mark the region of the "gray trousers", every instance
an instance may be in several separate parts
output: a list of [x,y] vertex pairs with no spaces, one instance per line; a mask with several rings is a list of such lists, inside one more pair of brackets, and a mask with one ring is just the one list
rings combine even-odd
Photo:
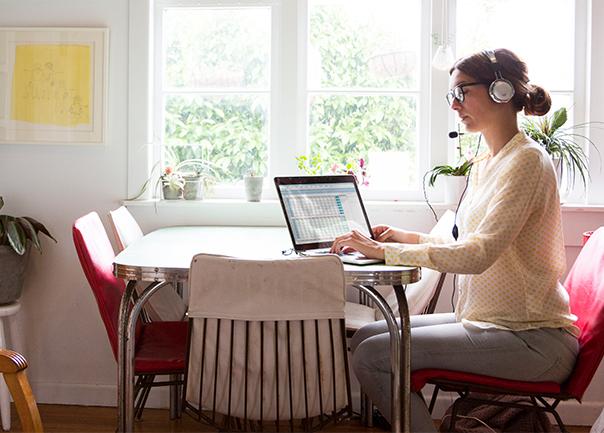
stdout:
[[[577,339],[565,330],[556,328],[544,328],[517,332],[495,329],[486,330],[465,326],[456,321],[453,313],[411,316],[411,371],[426,368],[443,368],[510,379],[533,381],[564,381],[572,371],[578,351]],[[379,321],[361,328],[351,339],[351,348],[353,355],[353,369],[364,390],[386,419],[390,420],[390,378],[391,370],[388,333],[385,321]],[[414,393],[410,396],[411,432],[436,432],[425,402],[419,395]]]

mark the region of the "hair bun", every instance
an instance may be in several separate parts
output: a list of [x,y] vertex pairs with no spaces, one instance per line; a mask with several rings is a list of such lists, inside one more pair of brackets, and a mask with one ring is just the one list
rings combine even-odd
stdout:
[[549,93],[544,89],[540,86],[530,85],[530,89],[526,96],[526,99],[524,107],[524,113],[527,115],[532,115],[541,116],[546,114],[550,110],[551,106],[551,97]]

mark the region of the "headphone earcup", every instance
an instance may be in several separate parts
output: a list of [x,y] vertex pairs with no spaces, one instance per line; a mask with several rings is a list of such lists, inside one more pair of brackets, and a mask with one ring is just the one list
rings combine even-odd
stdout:
[[503,78],[500,78],[495,80],[490,84],[489,89],[489,94],[492,100],[497,103],[506,103],[512,100],[515,93],[515,89],[511,82]]

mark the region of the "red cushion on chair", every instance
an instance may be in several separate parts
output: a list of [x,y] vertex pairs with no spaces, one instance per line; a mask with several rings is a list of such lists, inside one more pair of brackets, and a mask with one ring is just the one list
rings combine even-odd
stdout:
[[185,367],[185,357],[188,328],[188,323],[184,321],[180,322],[154,322],[144,325],[140,336],[136,342],[135,365],[135,374],[148,373],[161,373],[165,374],[170,372],[181,373]]
[[565,392],[580,400],[604,356],[604,227],[601,227],[592,234],[581,251],[567,277],[565,286],[570,296],[571,312],[578,317],[577,326],[582,330],[579,338],[580,350],[574,370],[564,387]]
[[560,385],[554,382],[529,382],[504,379],[482,375],[449,370],[431,369],[421,369],[411,373],[411,390],[414,392],[421,390],[428,381],[434,379],[446,380],[459,382],[496,388],[502,390],[543,394],[556,394],[560,392]]

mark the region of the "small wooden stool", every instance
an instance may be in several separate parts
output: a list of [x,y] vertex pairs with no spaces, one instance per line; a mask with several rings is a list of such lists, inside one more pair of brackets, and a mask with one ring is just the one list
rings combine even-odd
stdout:
[[[16,330],[14,326],[9,326],[8,325],[7,321],[10,316],[14,316],[20,309],[20,303],[16,301],[10,304],[0,305],[0,348],[7,348],[5,333],[5,326],[8,326],[8,327],[8,331],[11,337],[11,344],[14,349]],[[10,398],[7,386],[3,377],[0,381],[0,412],[2,423],[2,429],[6,431],[10,430],[11,425],[10,406]]]

